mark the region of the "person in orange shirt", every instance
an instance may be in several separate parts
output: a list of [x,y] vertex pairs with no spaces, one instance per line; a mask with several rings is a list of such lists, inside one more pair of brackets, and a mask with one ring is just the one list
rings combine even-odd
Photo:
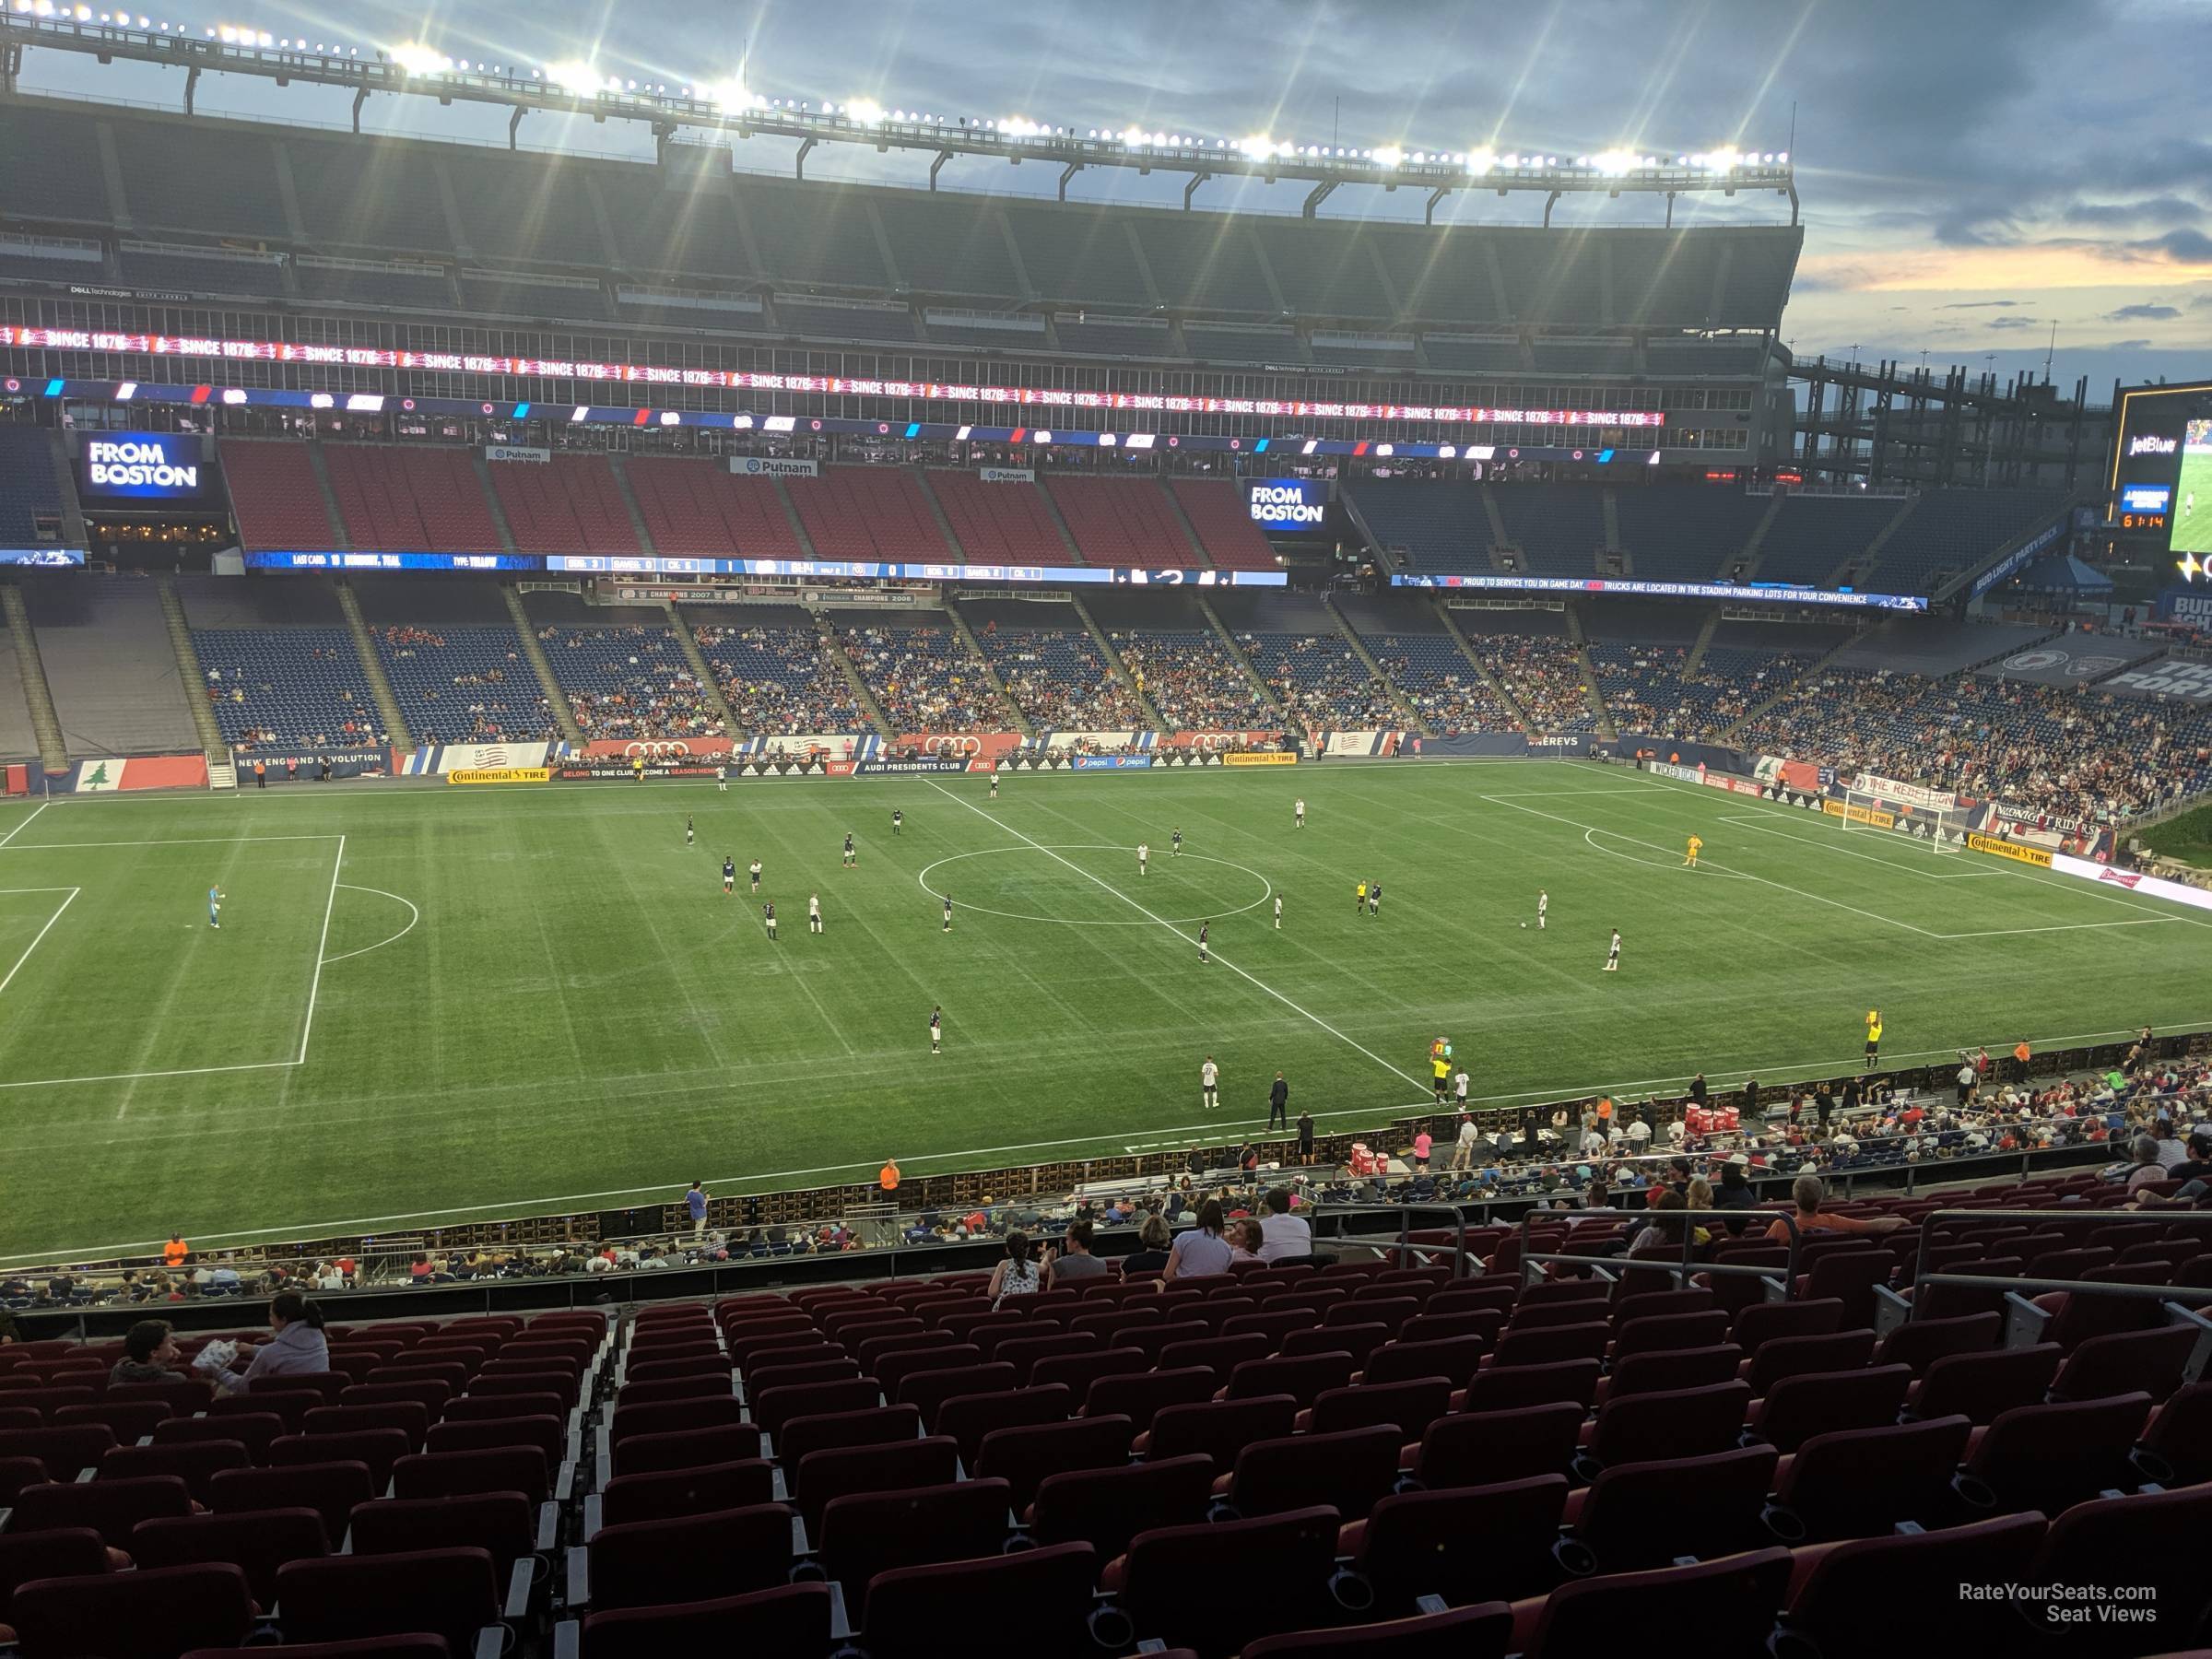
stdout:
[[189,1247],[180,1234],[173,1234],[162,1250],[162,1259],[165,1265],[172,1268],[182,1265],[190,1254]]
[[894,1159],[888,1159],[879,1174],[879,1188],[887,1195],[894,1194],[900,1183],[900,1171]]
[[[1820,1208],[1826,1197],[1824,1182],[1816,1175],[1800,1175],[1794,1183],[1792,1192],[1796,1227],[1800,1235],[1818,1230],[1859,1234],[1888,1234],[1906,1226],[1906,1218],[1896,1216],[1865,1218],[1827,1212]],[[1786,1242],[1790,1237],[1790,1227],[1786,1220],[1777,1218],[1767,1230],[1766,1237],[1771,1241]]]
[[2029,1041],[2023,1038],[2017,1045],[2012,1055],[2016,1067],[2015,1081],[2025,1082],[2029,1077],[2031,1050]]

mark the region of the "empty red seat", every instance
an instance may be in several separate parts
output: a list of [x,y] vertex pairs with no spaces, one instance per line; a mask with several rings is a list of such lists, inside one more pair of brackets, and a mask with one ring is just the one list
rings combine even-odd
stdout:
[[404,1498],[432,1498],[499,1491],[520,1492],[534,1504],[543,1503],[557,1495],[541,1451],[532,1446],[510,1446],[417,1454],[400,1458],[392,1468],[393,1496]]
[[[1205,1659],[1224,1659],[1255,1638],[1326,1623],[1332,1605],[1329,1590],[1340,1516],[1334,1509],[1317,1505],[1267,1516],[1206,1525],[1159,1527],[1136,1535],[1122,1560],[1107,1565],[1100,1576],[1137,1638],[1189,1647]],[[1223,1594],[1223,1585],[1265,1585],[1265,1594]]]
[[2049,1397],[2053,1401],[2088,1400],[2136,1392],[2147,1393],[2154,1400],[2164,1400],[2183,1384],[2184,1371],[2198,1341],[2198,1326],[2168,1325],[2146,1330],[2114,1332],[2086,1338],[2070,1352],[2051,1385]]
[[387,1428],[315,1436],[302,1434],[279,1436],[270,1446],[269,1462],[274,1466],[335,1462],[358,1462],[366,1465],[376,1484],[381,1487],[390,1479],[393,1468],[409,1452],[405,1431]]
[[198,1646],[235,1646],[243,1641],[253,1622],[253,1607],[245,1573],[235,1565],[206,1563],[32,1582],[18,1589],[9,1609],[23,1659],[75,1659],[94,1652],[104,1659],[172,1659],[182,1651]]
[[1590,1430],[1582,1464],[1586,1477],[1607,1465],[1688,1457],[1723,1451],[1735,1444],[1751,1402],[1751,1389],[1740,1381],[1700,1388],[1637,1394],[1607,1400]]
[[[2018,1607],[2004,1596],[1978,1597],[1959,1594],[1961,1585],[2007,1585],[2035,1583],[2025,1571],[2046,1530],[2043,1517],[2030,1512],[1935,1532],[1871,1536],[1813,1552],[1800,1571],[1778,1626],[1773,1652],[1818,1659],[1831,1655],[1886,1653],[1945,1654],[1975,1651],[2010,1652],[2020,1644],[2026,1632]],[[2090,1583],[2072,1562],[2057,1567],[2065,1583]],[[1900,1610],[1912,1612],[1900,1630]]]
[[1600,1380],[1601,1363],[1595,1357],[1547,1363],[1485,1368],[1470,1380],[1462,1404],[1465,1411],[1486,1411],[1571,1401],[1588,1410],[1593,1406]]
[[491,1556],[483,1548],[461,1547],[419,1550],[388,1555],[338,1555],[288,1563],[277,1572],[277,1598],[285,1636],[303,1641],[336,1641],[363,1636],[426,1632],[441,1636],[456,1653],[472,1651],[478,1631],[500,1623],[501,1603]]
[[1905,1363],[1917,1380],[1935,1361],[1952,1354],[1983,1352],[1993,1348],[2000,1337],[2003,1321],[2000,1314],[1992,1312],[1949,1319],[1911,1319],[1881,1338],[1872,1359],[1877,1365]]
[[[2016,1579],[2024,1584],[2140,1586],[2128,1605],[2149,1616],[2078,1631],[2065,1652],[2107,1654],[2164,1653],[2203,1643],[2207,1619],[2212,1618],[2212,1587],[2202,1569],[2202,1541],[2212,1533],[2212,1487],[2200,1486],[2181,1490],[2083,1500],[2053,1517],[2031,1564]],[[2030,1606],[2031,1619],[2042,1611]]]
[[1112,1466],[1125,1462],[1135,1430],[1126,1417],[1100,1416],[997,1429],[983,1436],[972,1472],[978,1476],[1007,1480],[1011,1492],[1010,1505],[1018,1513],[1029,1508],[1041,1480],[1060,1471]]
[[946,1401],[936,1413],[935,1432],[953,1438],[964,1461],[971,1464],[980,1453],[982,1440],[991,1432],[1006,1427],[1050,1424],[1069,1418],[1075,1404],[1071,1392],[1063,1384],[1041,1384],[998,1394],[963,1394]]
[[1151,1427],[1159,1411],[1168,1406],[1209,1402],[1218,1384],[1211,1368],[1197,1366],[1098,1378],[1090,1383],[1084,1396],[1083,1416],[1126,1416],[1140,1435]]
[[1754,1410],[1746,1433],[1789,1453],[1812,1435],[1845,1429],[1876,1427],[1896,1422],[1912,1380],[1908,1367],[1897,1365],[1862,1370],[1794,1375],[1776,1382]]
[[747,1594],[787,1583],[791,1560],[794,1511],[774,1502],[704,1514],[605,1526],[586,1542],[582,1575],[573,1556],[571,1559],[569,1606],[602,1609],[665,1605],[703,1599],[710,1591]]
[[116,1436],[102,1424],[88,1424],[64,1428],[50,1426],[34,1429],[0,1430],[0,1458],[28,1457],[39,1459],[52,1480],[72,1480],[81,1469],[96,1466],[107,1452],[117,1444]]
[[1288,1394],[1302,1407],[1311,1406],[1321,1393],[1349,1384],[1355,1365],[1350,1355],[1340,1351],[1289,1357],[1279,1356],[1245,1361],[1233,1368],[1221,1396],[1228,1401]]
[[1742,1373],[1757,1396],[1764,1397],[1777,1383],[1793,1377],[1814,1373],[1830,1373],[1866,1367],[1873,1350],[1876,1337],[1870,1329],[1852,1329],[1826,1335],[1774,1338],[1764,1343],[1749,1359]]
[[1951,1506],[1951,1478],[1968,1446],[1972,1426],[1964,1416],[1818,1433],[1802,1441],[1780,1474],[1766,1523],[1779,1539],[1790,1544],[1878,1535],[1905,1521],[1926,1526],[1939,1524]]
[[774,1484],[772,1465],[757,1458],[683,1469],[617,1476],[606,1481],[595,1497],[600,1523],[609,1524],[673,1517],[748,1506],[771,1500]]
[[65,1527],[36,1531],[11,1530],[0,1534],[0,1626],[7,1625],[14,1593],[22,1584],[41,1580],[104,1574],[111,1570],[108,1544],[98,1532],[88,1527]]
[[1579,1572],[1615,1573],[1665,1566],[1684,1552],[1718,1557],[1767,1543],[1760,1517],[1779,1457],[1771,1446],[1755,1446],[1697,1457],[1607,1465],[1587,1489],[1569,1501],[1568,1541],[1562,1544],[1562,1561],[1571,1544],[1588,1551],[1588,1561],[1573,1563]]
[[1140,1449],[1148,1459],[1164,1459],[1195,1452],[1210,1455],[1219,1473],[1227,1473],[1244,1446],[1259,1440],[1282,1437],[1293,1432],[1299,1402],[1285,1394],[1163,1407],[1158,1414]]
[[1460,1412],[1432,1422],[1408,1466],[1413,1477],[1430,1489],[1495,1484],[1540,1476],[1565,1475],[1572,1465],[1584,1418],[1582,1406],[1571,1402],[1559,1402],[1492,1412]]
[[1791,1578],[1792,1559],[1787,1549],[1768,1548],[1684,1567],[1618,1574],[1570,1582],[1544,1598],[1514,1603],[1513,1649],[1524,1659],[1575,1659],[1608,1649],[1626,1630],[1658,1629],[1694,1631],[1696,1651],[1715,1654],[1752,1654],[1765,1652],[1764,1644]]
[[548,1415],[441,1421],[430,1430],[425,1447],[431,1453],[458,1453],[516,1446],[534,1448],[543,1457],[549,1477],[567,1461],[567,1443],[562,1418]]
[[52,1482],[27,1488],[18,1498],[9,1531],[25,1533],[59,1529],[88,1529],[98,1532],[110,1547],[128,1550],[133,1531],[143,1520],[185,1516],[192,1512],[193,1499],[182,1477],[172,1476],[157,1476],[133,1479]]
[[2212,1479],[2212,1382],[2198,1382],[2176,1392],[2158,1411],[2154,1423],[2145,1435],[2136,1460],[2148,1478],[2171,1486],[2194,1485]]
[[896,1403],[914,1405],[921,1410],[924,1425],[935,1431],[937,1411],[945,1401],[963,1395],[1004,1393],[1020,1386],[1017,1366],[1003,1360],[910,1376],[901,1386]]
[[1424,1434],[1432,1422],[1451,1412],[1453,1385],[1445,1377],[1436,1376],[1393,1382],[1369,1382],[1324,1392],[1299,1419],[1300,1430],[1320,1433],[1385,1424],[1394,1426],[1401,1443],[1411,1443]]
[[631,1406],[618,1404],[608,1422],[608,1440],[618,1458],[626,1441],[636,1435],[672,1432],[742,1424],[747,1421],[747,1408],[733,1396],[720,1395],[710,1398],[675,1401]]
[[1908,1397],[1911,1414],[1923,1418],[1964,1414],[1974,1423],[1986,1425],[2007,1409],[2043,1402],[2061,1364],[2062,1353],[2055,1344],[2041,1344],[2025,1348],[1963,1352],[1936,1359]]
[[287,1561],[318,1558],[328,1553],[329,1544],[320,1514],[310,1508],[291,1508],[279,1510],[197,1514],[145,1520],[134,1529],[127,1550],[139,1568],[172,1567],[203,1562],[229,1562],[244,1571],[254,1601],[265,1610],[276,1606],[277,1571]]
[[211,1485],[210,1509],[218,1514],[294,1507],[312,1508],[322,1517],[328,1538],[343,1540],[353,1507],[374,1497],[370,1469],[358,1460],[226,1471],[216,1476]]
[[243,1446],[252,1464],[259,1465],[268,1463],[274,1442],[283,1433],[283,1420],[274,1413],[259,1412],[218,1417],[169,1418],[153,1427],[150,1439],[157,1447],[210,1441],[231,1441]]
[[961,1628],[982,1607],[1020,1633],[1023,1644],[1041,1653],[1078,1653],[1088,1649],[1086,1618],[1099,1559],[1089,1545],[1073,1543],[943,1564],[906,1566],[878,1572],[865,1587],[863,1623],[855,1640],[870,1659],[942,1659],[947,1631]]
[[1122,1555],[1135,1534],[1156,1525],[1194,1524],[1205,1518],[1215,1477],[1211,1460],[1200,1453],[1154,1462],[1052,1474],[1040,1483],[1028,1518],[1032,1538],[1040,1545],[1081,1541],[1096,1548],[1101,1565]]
[[[916,1438],[922,1431],[921,1412],[912,1406],[890,1406],[855,1411],[812,1414],[789,1420],[776,1444],[777,1454],[787,1468],[795,1466],[814,1451],[838,1446],[884,1444]],[[752,1436],[755,1450],[746,1455],[758,1455],[758,1435]]]
[[2034,1508],[2054,1518],[2073,1503],[2092,1499],[2109,1488],[2129,1489],[2138,1481],[2128,1454],[2150,1411],[2149,1396],[2135,1394],[2091,1401],[2018,1406],[2000,1415],[1979,1437],[1961,1472],[1959,1490],[1968,1502],[1982,1510],[2017,1511]]
[[794,1583],[759,1593],[664,1606],[593,1613],[578,1623],[576,1638],[579,1659],[664,1659],[675,1653],[718,1651],[760,1654],[805,1654],[824,1652],[830,1646],[831,1594],[826,1583]]
[[798,1463],[784,1465],[790,1492],[811,1533],[818,1531],[830,1502],[852,1494],[883,1493],[939,1486],[958,1480],[961,1469],[958,1444],[949,1436],[935,1436],[887,1444],[833,1448],[813,1452]]
[[848,1585],[867,1583],[877,1573],[895,1568],[997,1555],[1007,1538],[1009,1488],[1004,1480],[978,1479],[890,1493],[849,1495],[831,1500],[823,1515],[817,1551],[830,1580]]
[[1241,1659],[1499,1659],[1506,1653],[1513,1623],[1511,1608],[1497,1601],[1416,1615],[1383,1622],[1322,1630],[1286,1633],[1262,1639],[1243,1648]]
[[1243,1516],[1277,1513],[1318,1503],[1329,1505],[1344,1516],[1361,1517],[1392,1488],[1398,1476],[1401,1431],[1394,1425],[1385,1424],[1326,1433],[1316,1432],[1251,1442],[1239,1452],[1233,1472],[1217,1480],[1216,1492],[1230,1510]]
[[[50,1414],[55,1425],[65,1427],[74,1424],[100,1424],[110,1429],[120,1444],[130,1444],[151,1433],[156,1426],[173,1415],[165,1401],[139,1401],[135,1402],[101,1402],[86,1405],[65,1405]],[[40,1420],[34,1416],[31,1421],[16,1426],[37,1427]]]
[[559,1516],[551,1508],[535,1510],[521,1493],[498,1492],[425,1499],[382,1499],[355,1506],[345,1542],[352,1553],[363,1555],[400,1554],[423,1549],[472,1547],[484,1547],[492,1557],[496,1574],[504,1586],[507,1613],[514,1618],[527,1607],[533,1554],[553,1548]]
[[1570,1490],[1564,1476],[1547,1475],[1513,1481],[1441,1490],[1409,1491],[1384,1497],[1373,1505],[1366,1518],[1347,1523],[1340,1531],[1337,1548],[1371,1590],[1375,1614],[1391,1618],[1410,1616],[1419,1597],[1434,1594],[1454,1606],[1538,1593],[1559,1578],[1552,1550]]

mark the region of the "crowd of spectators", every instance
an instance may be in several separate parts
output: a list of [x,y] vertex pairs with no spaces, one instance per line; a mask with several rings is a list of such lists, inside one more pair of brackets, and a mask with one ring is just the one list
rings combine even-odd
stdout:
[[841,643],[893,728],[900,731],[972,732],[1002,729],[1008,721],[982,669],[948,628],[896,628],[872,625],[846,629]]
[[1342,639],[1311,635],[1259,634],[1242,636],[1241,641],[1260,675],[1294,723],[1314,729],[1374,729],[1396,726],[1403,721],[1386,686],[1373,676],[1356,652]]
[[639,626],[602,629],[547,627],[537,631],[579,726],[589,738],[660,738],[724,735],[723,726],[671,629]]
[[1595,724],[1583,670],[1575,647],[1565,639],[1537,638],[1515,634],[1469,634],[1469,643],[1488,669],[1526,715],[1529,730],[1542,734],[1593,730]]
[[1445,735],[1477,732],[1509,732],[1518,729],[1518,720],[1462,654],[1454,641],[1439,636],[1393,636],[1369,641],[1379,664],[1430,730]]
[[[440,632],[410,625],[395,625],[380,629],[388,676],[405,708],[411,700],[421,712],[407,716],[418,738],[455,742],[540,741],[559,738],[550,703],[515,645],[507,645],[497,659],[465,653],[452,673],[415,674],[413,666],[433,667],[429,655],[448,651],[448,638]],[[454,723],[441,704],[459,703],[466,724]]]
[[693,633],[740,728],[756,733],[828,733],[865,731],[868,724],[842,671],[826,655],[821,635],[806,627],[699,625]]
[[1088,633],[1080,629],[989,629],[977,638],[1009,697],[1033,724],[1041,729],[1123,731],[1143,728],[1148,724],[1127,686],[1104,661]]
[[1231,656],[1216,635],[1205,630],[1116,630],[1109,637],[1137,683],[1171,730],[1260,730],[1277,723],[1263,704],[1245,668]]
[[2120,824],[2212,784],[2212,714],[2098,691],[1963,676],[1934,680],[1898,672],[1834,668],[1792,688],[1744,731],[1743,746],[1849,772],[1864,770],[1919,781],[1978,799],[1994,798],[2034,811],[2103,824]]

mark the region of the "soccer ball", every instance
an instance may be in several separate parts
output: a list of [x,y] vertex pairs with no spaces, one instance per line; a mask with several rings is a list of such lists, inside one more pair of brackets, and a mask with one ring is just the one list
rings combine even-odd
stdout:
[[1528,924],[1524,921],[1518,924],[1522,929],[1525,930]]

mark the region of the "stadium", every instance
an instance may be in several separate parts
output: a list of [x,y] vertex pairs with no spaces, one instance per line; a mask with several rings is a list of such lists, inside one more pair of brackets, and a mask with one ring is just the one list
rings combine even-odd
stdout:
[[[180,1659],[276,1644],[323,1659],[618,1659],[700,1641],[797,1659],[935,1656],[994,1624],[1042,1654],[1559,1656],[1679,1621],[1710,1654],[2179,1653],[2212,1645],[2198,1542],[2212,1532],[2212,660],[2203,566],[2212,382],[2114,385],[1794,350],[1816,185],[1785,147],[1557,152],[1308,142],[836,103],[7,0],[0,30],[0,1637],[28,1659]],[[527,146],[545,125],[630,134],[624,154]]]

